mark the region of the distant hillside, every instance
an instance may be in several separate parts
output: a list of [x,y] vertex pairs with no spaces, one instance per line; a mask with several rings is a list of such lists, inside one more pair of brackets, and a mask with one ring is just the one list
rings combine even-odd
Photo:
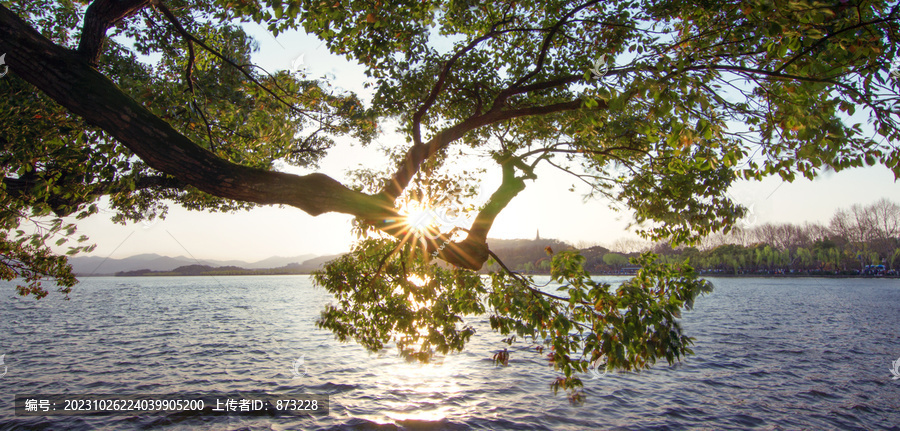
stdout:
[[182,266],[195,265],[203,265],[214,267],[232,266],[249,269],[259,269],[283,267],[293,263],[301,264],[317,256],[311,254],[289,257],[272,257],[256,262],[249,262],[237,260],[203,260],[197,261],[192,258],[183,256],[173,257],[163,256],[156,254],[142,254],[121,259],[107,258],[96,256],[80,256],[69,259],[76,274],[80,276],[99,275],[108,275],[116,273],[141,270],[158,271],[171,271]]
[[305,261],[301,263],[295,263],[287,266],[290,267],[296,266],[302,273],[310,273],[319,269],[323,267],[327,263],[343,255],[344,254],[338,254],[334,255],[329,255],[316,257]]
[[[520,272],[542,274],[548,274],[552,257],[547,254],[546,248],[550,247],[554,253],[565,250],[573,249],[573,246],[565,242],[553,239],[537,239],[533,240],[523,239],[510,240],[488,239],[489,247],[509,269]],[[604,256],[610,253],[610,250],[600,246],[595,246],[590,248],[580,250],[581,254],[586,258],[585,268],[594,273],[606,272],[615,269],[603,261]],[[498,268],[486,266],[482,268],[482,272]]]
[[171,257],[154,254],[143,254],[121,259],[110,258],[106,258],[98,256],[80,256],[68,259],[76,275],[82,276],[95,275],[106,275],[122,271],[129,271],[143,269],[158,271],[165,271],[196,262],[191,259],[182,257]]
[[[488,238],[489,247],[509,269],[516,271],[548,273],[551,258],[547,253],[546,247],[550,247],[555,252],[573,248],[570,244],[554,239],[519,239],[509,240]],[[482,267],[483,272],[489,271],[489,266]]]
[[182,266],[170,270],[160,271],[144,269],[116,272],[115,276],[211,276],[242,275],[275,275],[298,274],[308,274],[321,268],[324,264],[341,255],[323,256],[308,260],[302,263],[292,263],[278,268],[246,268],[229,265],[216,267],[212,266],[195,264]]
[[299,271],[297,266],[288,266],[279,268],[261,269],[251,269],[232,266],[215,267],[195,264],[179,267],[169,271],[153,271],[144,269],[140,270],[119,272],[114,275],[123,277],[134,276],[217,276],[240,275],[272,275],[301,274],[305,273]]
[[272,257],[246,265],[234,264],[237,266],[254,269],[263,268],[276,268],[298,263],[303,263],[311,259],[317,258],[317,255],[313,254],[306,254],[304,255],[289,257],[282,257],[278,256]]

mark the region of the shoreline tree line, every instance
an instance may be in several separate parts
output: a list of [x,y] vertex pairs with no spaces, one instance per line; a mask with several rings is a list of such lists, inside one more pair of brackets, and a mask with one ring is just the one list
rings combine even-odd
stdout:
[[[745,275],[766,274],[852,275],[865,274],[867,266],[871,274],[896,272],[900,266],[900,204],[883,198],[869,205],[855,205],[837,210],[826,224],[816,223],[769,223],[735,228],[726,234],[718,233],[705,238],[698,246],[671,247],[667,242],[651,243],[626,251],[597,246],[582,248],[581,253],[586,259],[585,268],[595,274],[627,274],[636,267],[629,260],[645,251],[651,251],[659,255],[662,262],[673,264],[687,262],[702,273]],[[551,257],[544,253],[544,247],[550,246],[556,249],[573,248],[568,244],[550,239],[541,241],[507,240],[494,245],[501,260],[517,271],[536,274],[549,273]]]

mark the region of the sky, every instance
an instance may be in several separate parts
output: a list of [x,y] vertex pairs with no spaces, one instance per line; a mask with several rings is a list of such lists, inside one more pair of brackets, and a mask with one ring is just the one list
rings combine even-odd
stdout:
[[[108,221],[113,214],[101,204],[101,213],[79,223],[79,232],[88,235],[97,246],[92,256],[120,258],[146,253],[217,260],[236,259],[253,262],[273,256],[326,255],[347,252],[355,239],[351,231],[350,216],[331,213],[313,217],[293,207],[264,207],[236,213],[207,213],[188,211],[172,205],[165,220],[121,226]],[[608,201],[582,199],[587,188],[576,186],[574,192],[567,191],[574,183],[572,178],[545,166],[537,169],[538,181],[527,182],[527,187],[499,216],[489,235],[493,238],[534,238],[539,229],[541,238],[555,238],[574,244],[611,245],[620,238],[637,238],[627,227],[631,216],[629,212],[612,210]],[[739,182],[729,191],[735,200],[752,210],[746,222],[753,224],[819,222],[826,224],[836,209],[856,204],[869,204],[883,197],[900,202],[900,186],[888,169],[879,166],[826,174],[813,181],[801,179],[786,184],[776,177],[759,182]],[[271,72],[301,65],[311,77],[326,76],[334,79],[337,87],[356,92],[367,101],[372,91],[363,87],[366,78],[362,67],[330,54],[321,41],[302,33],[290,32],[274,37],[260,29],[251,27],[247,30],[256,37],[260,48],[253,58],[256,64]],[[361,166],[385,167],[385,157],[372,146],[364,148],[346,139],[339,139],[338,144],[323,160],[318,170],[339,180],[345,179],[345,170]],[[500,183],[500,173],[487,159],[479,167],[488,169],[482,177],[482,193],[489,193]],[[385,134],[378,138],[377,143],[406,142],[386,127]]]

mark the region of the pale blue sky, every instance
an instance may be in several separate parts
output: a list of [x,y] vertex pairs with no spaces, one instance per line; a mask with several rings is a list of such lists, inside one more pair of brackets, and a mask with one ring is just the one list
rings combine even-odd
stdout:
[[[169,256],[192,255],[199,259],[228,259],[259,260],[272,256],[290,256],[304,254],[331,254],[347,251],[352,241],[349,216],[330,214],[312,217],[297,209],[270,207],[232,214],[211,214],[186,211],[173,206],[166,220],[149,225],[139,223],[126,226],[111,224],[108,211],[80,223],[80,232],[87,234],[98,246],[92,255],[122,257],[143,253],[156,253]],[[533,238],[538,228],[544,238],[557,238],[574,244],[582,241],[609,245],[619,238],[634,236],[624,230],[631,214],[609,210],[608,202],[594,201],[585,203],[582,198],[583,188],[568,192],[573,179],[544,167],[538,170],[539,181],[528,183],[528,188],[510,204],[497,220],[489,236],[497,238]],[[787,185],[774,178],[752,183],[741,182],[730,192],[738,201],[753,208],[756,223],[816,221],[826,223],[836,209],[854,204],[868,204],[884,197],[900,202],[900,186],[886,168],[875,167],[828,174],[814,181],[801,179]],[[270,71],[288,69],[298,56],[303,55],[303,64],[311,76],[332,75],[338,87],[356,92],[367,101],[372,93],[362,85],[365,80],[363,68],[330,54],[322,42],[304,34],[285,33],[276,38],[257,30],[251,30],[256,35],[261,49],[254,57],[255,63]],[[384,157],[373,148],[362,148],[342,139],[339,144],[323,161],[320,171],[342,180],[346,170],[361,165],[384,166]],[[486,159],[481,166],[489,170],[484,177],[486,190],[493,190],[499,182],[499,174]],[[377,140],[382,143],[405,143],[404,137],[388,132]]]

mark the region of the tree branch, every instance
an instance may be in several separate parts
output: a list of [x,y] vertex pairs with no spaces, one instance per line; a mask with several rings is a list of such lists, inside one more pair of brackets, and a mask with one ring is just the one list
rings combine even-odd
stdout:
[[77,50],[78,54],[94,67],[98,65],[106,35],[107,30],[117,22],[131,15],[150,4],[152,0],[94,0],[86,10],[81,38]]
[[498,188],[491,196],[484,208],[478,213],[468,234],[467,241],[470,237],[474,240],[486,241],[488,232],[499,214],[509,203],[516,195],[525,189],[524,179],[515,175],[516,162],[520,160],[510,155],[506,159],[501,161],[501,165],[503,177],[501,185]]
[[[160,3],[156,3],[157,8],[164,16],[169,21],[175,26],[176,30],[188,43],[189,50],[189,54],[193,59],[193,44],[195,44],[238,71],[256,86],[293,112],[299,115],[304,116],[313,121],[321,124],[323,121],[312,116],[305,112],[276,93],[271,89],[263,84],[251,73],[242,65],[215,49],[205,42],[187,31],[172,12]],[[283,93],[287,93],[276,81],[273,86]],[[266,70],[254,65],[249,65],[261,70],[271,78],[272,76]],[[192,91],[192,82],[188,81]],[[192,66],[189,61],[188,67]]]
[[553,38],[563,25],[567,24],[569,19],[580,11],[600,2],[599,0],[592,0],[571,10],[561,17],[559,21],[549,28],[543,42],[537,58],[535,62],[535,69],[523,76],[507,89],[507,91],[513,91],[538,74],[543,68],[546,57],[551,45]]
[[[390,181],[379,194],[385,201],[393,202],[408,185],[412,178],[418,171],[422,163],[433,155],[470,131],[483,126],[514,118],[555,113],[580,109],[583,104],[581,99],[567,102],[499,111],[490,111],[484,114],[471,116],[462,122],[440,132],[425,144],[412,146]],[[607,107],[606,102],[600,101],[599,108],[603,109]]]
[[119,89],[115,84],[92,67],[79,55],[54,44],[42,36],[8,9],[0,5],[0,51],[9,53],[7,60],[10,69],[76,115],[104,130],[132,151],[152,168],[170,175],[207,193],[224,198],[262,204],[284,204],[294,206],[314,215],[335,211],[367,218],[389,217],[396,213],[380,199],[351,190],[324,174],[299,176],[241,166],[222,159],[191,141]]
[[[558,301],[569,302],[570,299],[544,292],[532,286],[530,282],[523,277],[520,273],[510,270],[500,258],[494,252],[489,250],[489,256],[493,258],[504,271],[520,283],[521,286],[526,288],[533,294],[547,297]],[[583,304],[590,305],[584,302],[582,302]]]
[[443,131],[426,143],[421,143],[420,124],[428,108],[434,103],[453,64],[464,54],[486,39],[510,30],[496,31],[497,27],[507,21],[501,22],[494,26],[490,32],[475,40],[459,51],[447,62],[429,96],[413,117],[413,144],[402,163],[381,194],[387,200],[393,201],[401,194],[424,161],[469,131],[481,126],[512,118],[570,110],[581,108],[581,101],[574,101],[551,105],[508,110],[502,110],[508,98],[512,95],[548,89],[572,83],[584,78],[580,75],[570,75],[525,86],[522,85],[541,71],[553,37],[570,18],[579,12],[599,2],[599,0],[592,0],[569,11],[552,26],[542,30],[547,32],[538,55],[535,69],[523,76],[510,86],[499,93],[490,109],[485,115],[478,113],[450,128]]
[[421,145],[421,121],[429,108],[433,105],[443,88],[452,68],[456,61],[483,41],[492,38],[501,32],[495,31],[498,27],[506,23],[511,22],[511,18],[499,22],[494,25],[491,31],[469,43],[469,44],[455,53],[447,62],[444,66],[440,74],[429,95],[418,110],[413,116],[412,132],[414,145]]
[[823,45],[831,38],[845,32],[855,30],[859,28],[891,21],[893,19],[887,18],[885,19],[874,20],[865,22],[861,22],[855,25],[847,27],[826,35],[804,50],[801,51],[777,68],[773,73],[779,74],[785,70],[789,65]]
[[498,215],[521,191],[525,189],[524,178],[533,178],[533,174],[526,172],[526,177],[515,177],[515,167],[521,167],[527,171],[528,169],[519,158],[510,155],[500,161],[503,174],[502,183],[492,195],[485,206],[478,213],[465,239],[459,242],[450,242],[449,238],[452,234],[442,235],[437,239],[448,246],[439,248],[436,243],[428,243],[428,252],[432,253],[436,251],[441,258],[449,262],[467,261],[473,266],[469,269],[480,269],[491,253],[486,242],[488,233]]
[[164,5],[156,1],[155,6],[170,22],[185,41],[188,49],[188,60],[185,69],[185,80],[192,97],[191,105],[203,121],[205,125],[209,142],[209,149],[214,152],[217,148],[210,123],[202,108],[196,101],[193,79],[193,70],[196,58],[193,43],[193,38],[178,20],[176,16]]

